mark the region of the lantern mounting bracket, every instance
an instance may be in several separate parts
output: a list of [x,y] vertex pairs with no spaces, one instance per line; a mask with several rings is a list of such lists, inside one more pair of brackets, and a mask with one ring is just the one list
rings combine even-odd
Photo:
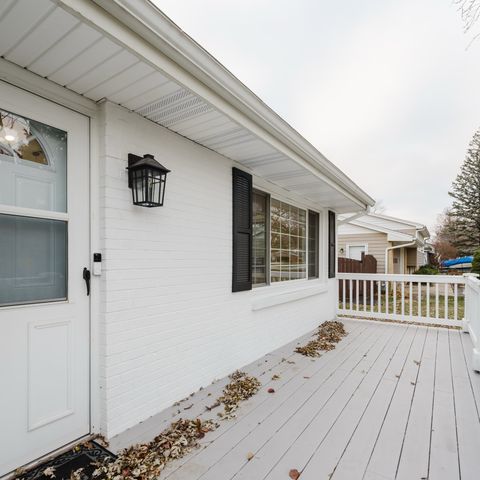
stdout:
[[133,177],[130,169],[134,164],[143,159],[143,158],[144,157],[130,153],[128,155],[128,168],[127,166],[128,174],[128,187],[132,189],[133,183],[132,179]]

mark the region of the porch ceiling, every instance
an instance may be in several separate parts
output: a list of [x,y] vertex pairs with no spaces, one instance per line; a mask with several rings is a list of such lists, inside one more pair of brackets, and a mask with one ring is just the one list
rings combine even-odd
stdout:
[[323,174],[321,168],[316,169],[300,163],[286,153],[275,147],[200,96],[171,78],[157,67],[133,50],[128,48],[109,33],[85,19],[71,8],[66,9],[63,1],[47,0],[6,0],[0,3],[0,56],[11,62],[96,102],[107,99],[243,165],[262,178],[320,205],[334,209],[339,213],[357,211],[366,207],[368,202],[362,202]]

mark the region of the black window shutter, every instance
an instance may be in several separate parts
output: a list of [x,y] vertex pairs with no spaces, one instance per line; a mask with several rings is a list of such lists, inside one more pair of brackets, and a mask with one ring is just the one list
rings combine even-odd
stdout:
[[328,213],[328,278],[335,278],[336,270],[336,217],[334,212],[330,211]]
[[235,292],[248,290],[252,290],[252,197],[253,193],[252,188],[252,176],[249,174],[234,167],[232,172],[233,184],[233,253],[232,276],[232,291]]

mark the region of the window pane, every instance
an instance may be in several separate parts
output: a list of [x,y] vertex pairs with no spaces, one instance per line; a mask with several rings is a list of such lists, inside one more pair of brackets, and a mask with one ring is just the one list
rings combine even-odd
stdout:
[[66,212],[66,173],[67,133],[58,129],[14,114],[0,109],[0,162],[1,166],[0,185],[0,204],[53,211]]
[[67,222],[6,215],[0,215],[0,305],[6,305],[67,299]]
[[309,211],[308,213],[309,223],[308,227],[309,232],[308,245],[309,258],[308,273],[308,278],[319,278],[319,214],[315,212]]
[[271,204],[272,231],[271,244],[271,282],[294,280],[306,277],[306,211],[294,206],[272,199]]
[[267,196],[255,191],[253,194],[253,223],[252,227],[253,235],[253,277],[252,275],[253,284],[263,284],[267,282],[266,273],[267,237],[266,217]]

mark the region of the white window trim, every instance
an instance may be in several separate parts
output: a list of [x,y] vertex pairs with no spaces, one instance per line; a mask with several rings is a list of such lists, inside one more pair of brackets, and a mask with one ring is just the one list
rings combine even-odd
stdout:
[[[328,255],[327,240],[324,236],[326,231],[324,223],[325,219],[329,217],[326,214],[326,209],[304,203],[304,201],[293,199],[279,192],[267,187],[263,181],[257,181],[254,176],[253,189],[265,194],[268,196],[268,210],[269,220],[267,240],[267,255],[268,259],[267,272],[267,283],[257,284],[252,284],[252,290],[264,295],[267,291],[273,294],[275,290],[285,289],[286,290],[296,290],[302,288],[308,288],[316,284],[327,286],[328,271],[326,267],[328,264]],[[270,260],[271,252],[270,206],[272,198],[306,211],[306,277],[299,279],[271,282],[271,264]],[[319,274],[318,278],[308,278],[308,263],[309,259],[308,238],[309,233],[308,218],[308,211],[310,210],[319,214],[319,229],[318,262]],[[275,292],[275,297],[279,294]]]
[[365,249],[365,255],[368,255],[368,243],[349,243],[351,244],[346,244],[346,258],[351,258],[350,255],[350,247],[364,247]]

